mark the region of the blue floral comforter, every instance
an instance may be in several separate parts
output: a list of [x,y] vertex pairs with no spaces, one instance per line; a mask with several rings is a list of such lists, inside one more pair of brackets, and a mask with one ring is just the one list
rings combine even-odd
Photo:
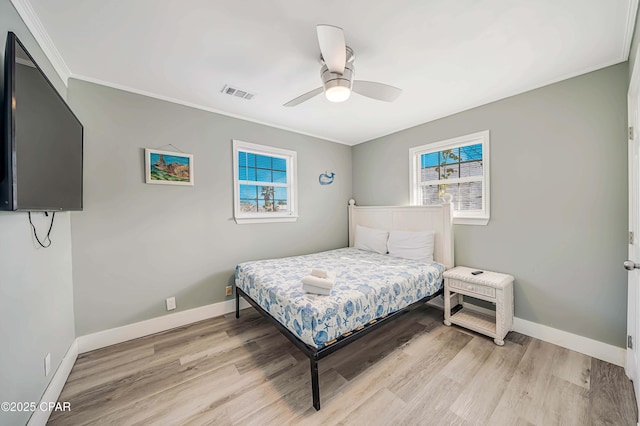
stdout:
[[[434,294],[442,287],[444,266],[438,263],[423,263],[351,248],[345,248],[315,254],[277,259],[246,262],[236,265],[235,284],[240,288],[264,309],[304,342],[313,347],[321,348],[324,344],[377,318],[397,311],[424,297]],[[303,291],[301,279],[308,274],[310,268],[322,268],[335,275],[335,284],[329,296],[314,295]]]

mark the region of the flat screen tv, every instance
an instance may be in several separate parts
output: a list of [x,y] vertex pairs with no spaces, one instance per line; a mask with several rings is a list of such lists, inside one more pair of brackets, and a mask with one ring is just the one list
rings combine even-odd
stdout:
[[4,62],[3,119],[2,151],[0,155],[0,210],[23,211],[77,211],[83,209],[83,126],[13,32],[7,34]]

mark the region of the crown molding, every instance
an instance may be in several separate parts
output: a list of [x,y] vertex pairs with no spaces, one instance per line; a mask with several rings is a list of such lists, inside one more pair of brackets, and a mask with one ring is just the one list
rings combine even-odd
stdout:
[[30,0],[11,0],[11,2],[18,13],[46,56],[65,85],[68,86],[68,80],[71,75],[71,72],[43,25],[29,1]]
[[278,129],[335,143],[351,146],[352,144],[347,142],[318,135],[293,128],[279,125],[269,122],[256,119],[251,117],[233,113],[218,109],[205,106],[190,102],[127,86],[78,74],[71,74],[70,78],[119,90],[184,106],[218,114]]

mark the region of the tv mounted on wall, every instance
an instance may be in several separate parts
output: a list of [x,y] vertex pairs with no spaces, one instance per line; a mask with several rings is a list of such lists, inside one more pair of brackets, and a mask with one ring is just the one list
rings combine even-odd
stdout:
[[0,210],[23,211],[77,211],[83,209],[83,126],[13,32],[7,34],[4,62],[4,88],[2,150],[0,154]]

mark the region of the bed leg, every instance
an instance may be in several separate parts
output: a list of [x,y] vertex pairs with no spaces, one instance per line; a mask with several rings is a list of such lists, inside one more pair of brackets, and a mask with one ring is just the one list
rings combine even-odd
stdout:
[[236,289],[236,293],[235,308],[235,317],[238,318],[239,318],[239,313],[240,295],[238,289]]
[[311,378],[313,401],[313,405],[316,410],[320,411],[320,395],[319,391],[318,368],[318,361],[315,357],[311,357],[310,360],[311,374]]

